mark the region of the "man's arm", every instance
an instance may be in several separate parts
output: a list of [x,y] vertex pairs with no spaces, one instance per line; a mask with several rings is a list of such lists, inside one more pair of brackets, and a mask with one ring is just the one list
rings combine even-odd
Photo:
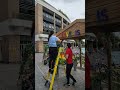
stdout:
[[56,36],[56,41],[61,42],[63,40],[61,40],[57,37]]
[[65,58],[68,59],[68,54],[67,55],[66,53]]
[[69,50],[67,48],[65,55],[66,61],[68,59],[69,55]]
[[57,42],[58,41],[59,42],[63,41],[58,38]]

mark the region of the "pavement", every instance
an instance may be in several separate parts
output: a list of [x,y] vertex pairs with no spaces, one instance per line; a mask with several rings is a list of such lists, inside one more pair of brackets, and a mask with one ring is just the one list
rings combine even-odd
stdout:
[[17,81],[19,70],[20,65],[18,64],[4,64],[0,63],[0,90],[18,90],[17,85]]
[[[59,75],[55,80],[53,87],[54,90],[85,90],[85,71],[80,69],[77,69],[77,71],[74,71],[72,68],[72,74],[77,81],[78,82],[74,85],[76,86],[65,86],[62,84],[66,83],[66,77],[64,71],[63,66],[60,66],[59,69]],[[47,75],[48,69],[48,65],[44,65],[43,62],[43,55],[40,53],[36,53],[35,56],[35,87],[36,89],[34,90],[48,90],[49,88],[49,86],[45,87],[47,86],[44,86],[46,80],[42,77],[46,75]],[[72,79],[71,82],[72,84]]]

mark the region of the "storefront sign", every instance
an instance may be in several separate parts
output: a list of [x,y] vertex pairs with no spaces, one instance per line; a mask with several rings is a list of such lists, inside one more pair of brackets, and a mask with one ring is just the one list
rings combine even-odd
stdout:
[[75,36],[80,36],[80,30],[76,30],[74,31],[70,31],[64,32],[62,33],[62,37],[66,38],[77,37]]
[[107,21],[108,19],[107,10],[105,9],[101,9],[103,10],[97,10],[97,17],[96,15],[97,19],[98,22],[103,21]]
[[75,32],[75,36],[80,36],[80,30],[76,30]]

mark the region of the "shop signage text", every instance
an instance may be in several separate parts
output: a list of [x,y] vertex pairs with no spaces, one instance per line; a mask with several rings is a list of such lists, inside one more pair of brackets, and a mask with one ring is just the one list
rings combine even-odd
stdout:
[[73,37],[80,36],[80,30],[74,30],[76,31],[72,31],[64,32],[62,33],[62,37],[69,38]]
[[103,8],[105,9],[99,10],[98,9],[96,14],[98,15],[96,17],[98,22],[105,21],[107,21],[108,20],[107,9]]

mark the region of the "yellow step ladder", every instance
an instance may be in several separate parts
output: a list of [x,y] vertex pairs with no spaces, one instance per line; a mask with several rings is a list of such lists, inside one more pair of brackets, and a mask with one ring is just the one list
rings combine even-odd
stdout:
[[62,49],[63,48],[59,47],[58,54],[54,68],[54,71],[52,76],[52,80],[50,81],[50,85],[49,90],[53,90],[53,87],[55,76],[57,72],[57,68],[58,66],[60,53]]

